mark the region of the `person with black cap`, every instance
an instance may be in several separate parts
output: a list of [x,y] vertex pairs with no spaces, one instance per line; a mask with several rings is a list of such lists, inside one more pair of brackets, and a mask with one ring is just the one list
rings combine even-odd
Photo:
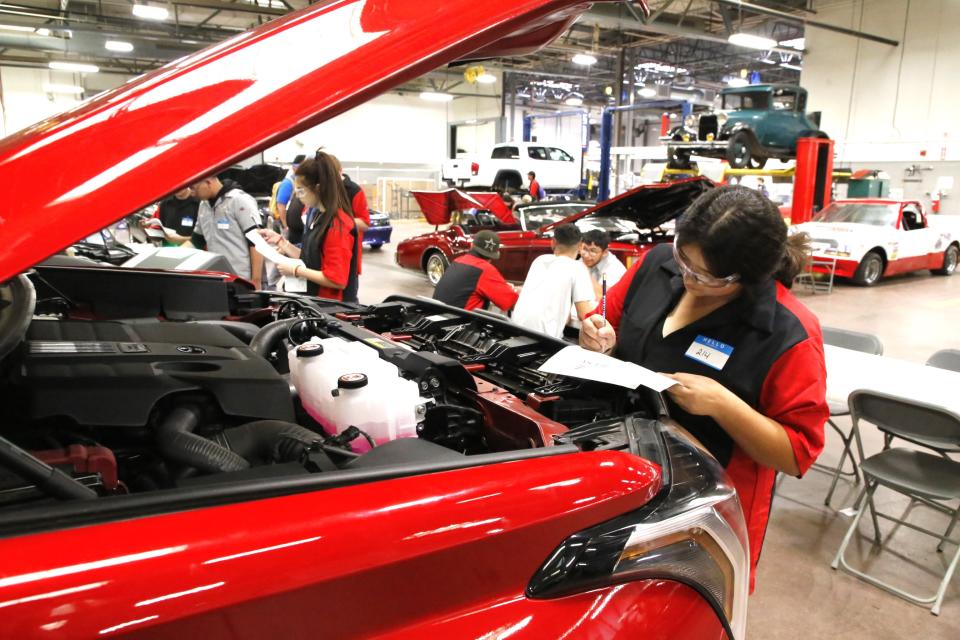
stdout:
[[511,311],[519,297],[516,291],[490,261],[500,257],[500,240],[497,234],[490,230],[482,230],[475,235],[470,252],[453,261],[435,287],[434,298],[447,304],[470,310],[481,308],[486,310],[491,303],[505,312]]

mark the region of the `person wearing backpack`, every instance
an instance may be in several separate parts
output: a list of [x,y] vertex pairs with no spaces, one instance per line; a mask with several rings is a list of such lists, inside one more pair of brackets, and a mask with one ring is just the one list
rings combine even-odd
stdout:
[[529,171],[527,175],[529,182],[529,193],[533,201],[538,201],[544,199],[546,195],[545,191],[536,180],[536,173],[533,171]]

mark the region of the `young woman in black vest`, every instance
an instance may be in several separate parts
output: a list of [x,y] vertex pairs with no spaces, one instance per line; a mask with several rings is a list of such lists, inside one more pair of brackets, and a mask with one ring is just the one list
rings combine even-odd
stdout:
[[299,248],[271,230],[261,230],[261,234],[284,255],[301,259],[304,264],[295,266],[278,265],[279,271],[285,276],[307,279],[307,292],[311,295],[338,300],[343,299],[343,291],[357,270],[357,232],[348,198],[334,160],[329,154],[318,151],[314,158],[308,159],[299,165],[295,172],[295,195],[308,210],[302,244]]
[[583,347],[612,355],[669,375],[678,383],[665,392],[670,415],[697,438],[725,466],[739,494],[748,525],[752,559],[751,587],[768,520],[775,475],[778,471],[800,477],[824,448],[824,425],[830,413],[825,399],[826,377],[821,330],[817,318],[791,294],[788,287],[805,262],[805,235],[790,235],[775,205],[754,190],[739,186],[718,188],[701,196],[677,222],[674,245],[657,245],[608,292],[605,320],[597,311],[583,322],[579,341]]

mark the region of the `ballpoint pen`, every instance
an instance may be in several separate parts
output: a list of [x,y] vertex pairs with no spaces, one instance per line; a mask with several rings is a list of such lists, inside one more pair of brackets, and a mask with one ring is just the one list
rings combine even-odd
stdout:
[[607,284],[606,275],[604,272],[602,275],[602,284],[601,307],[601,315],[604,320],[606,320],[606,302]]

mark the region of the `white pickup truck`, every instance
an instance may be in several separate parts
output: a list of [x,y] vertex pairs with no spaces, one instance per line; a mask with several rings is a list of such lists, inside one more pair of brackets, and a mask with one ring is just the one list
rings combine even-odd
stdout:
[[578,155],[574,155],[558,147],[534,142],[510,142],[494,145],[492,149],[482,155],[448,160],[442,164],[441,178],[447,185],[459,187],[479,187],[492,188],[499,191],[507,188],[520,189],[527,184],[527,172],[535,172],[538,184],[546,191],[565,191],[577,188],[581,180],[581,163]]

